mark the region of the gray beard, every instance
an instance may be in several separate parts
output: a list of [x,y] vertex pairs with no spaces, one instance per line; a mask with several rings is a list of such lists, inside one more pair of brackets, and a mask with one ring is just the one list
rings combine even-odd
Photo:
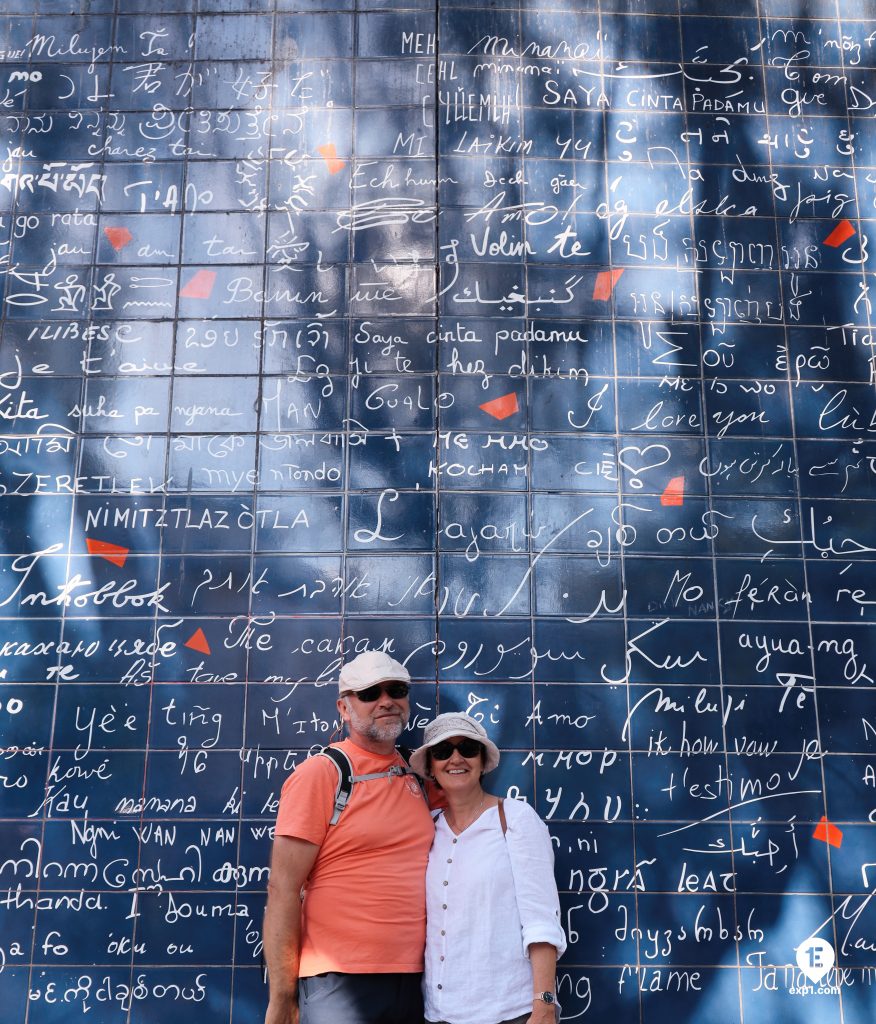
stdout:
[[365,734],[370,739],[377,742],[395,741],[401,734],[405,724],[400,720],[383,724],[373,723],[365,730]]
[[407,723],[408,718],[402,718],[380,724],[374,721],[364,726],[355,710],[350,697],[345,698],[347,709],[351,715],[352,723],[356,730],[371,741],[380,743],[393,742],[398,739]]

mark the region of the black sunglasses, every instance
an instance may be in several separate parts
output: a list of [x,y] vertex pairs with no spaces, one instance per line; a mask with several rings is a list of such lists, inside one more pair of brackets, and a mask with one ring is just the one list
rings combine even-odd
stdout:
[[476,740],[469,738],[464,738],[455,743],[446,739],[428,749],[433,759],[446,760],[452,756],[454,750],[458,750],[464,758],[474,758],[483,752],[483,745]]
[[407,683],[401,682],[392,682],[385,684],[376,684],[370,687],[357,691],[350,691],[343,696],[353,695],[362,703],[372,703],[378,700],[384,691],[392,699],[397,700],[405,698],[409,695],[409,687]]

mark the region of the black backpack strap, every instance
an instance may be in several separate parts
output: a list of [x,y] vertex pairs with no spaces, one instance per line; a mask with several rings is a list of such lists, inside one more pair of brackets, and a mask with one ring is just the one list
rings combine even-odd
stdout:
[[423,781],[409,766],[411,750],[405,747],[398,748],[398,752],[405,762],[405,767],[395,765],[382,772],[356,776],[353,773],[352,763],[346,753],[339,748],[330,746],[323,749],[317,756],[326,756],[334,765],[338,773],[338,781],[332,813],[329,823],[330,827],[336,824],[346,806],[355,783],[395,776],[410,775],[417,779],[424,799],[428,800]]
[[413,751],[410,747],[400,745],[396,748],[398,753],[404,761],[406,766],[405,774],[412,775],[418,783],[422,794],[428,805],[429,800],[425,785],[425,781],[410,767],[410,761]]
[[336,789],[332,815],[329,822],[330,827],[336,824],[348,801],[352,790],[353,780],[352,765],[347,755],[341,749],[334,747],[327,747],[317,756],[325,756],[333,763],[338,773],[338,783]]

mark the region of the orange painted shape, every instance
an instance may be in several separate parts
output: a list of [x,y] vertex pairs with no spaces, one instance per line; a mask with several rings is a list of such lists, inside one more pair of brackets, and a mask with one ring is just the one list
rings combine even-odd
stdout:
[[133,240],[133,236],[129,230],[125,227],[104,227],[104,233],[113,249],[118,253]]
[[184,646],[206,655],[211,655],[211,649],[202,628],[199,627],[190,637],[185,643]]
[[328,143],[317,148],[317,152],[325,159],[329,173],[333,175],[341,171],[345,165],[345,161],[337,157],[336,147],[334,143]]
[[854,235],[856,234],[855,228],[846,218],[837,224],[836,226],[824,240],[824,244],[831,247],[838,247]]
[[130,549],[107,542],[86,537],[86,544],[89,554],[98,556],[120,567],[124,567]]
[[180,296],[186,298],[206,299],[210,297],[216,278],[216,272],[207,270],[199,270],[180,291]]
[[512,392],[484,403],[479,406],[480,409],[498,420],[503,420],[511,416],[519,411],[518,399],[516,393]]
[[614,287],[624,272],[624,267],[610,271],[604,271],[597,274],[596,281],[594,287],[592,298],[599,301],[606,301],[610,299]]
[[813,838],[819,840],[837,848],[842,846],[843,832],[837,827],[829,822],[825,816],[822,816],[813,833]]
[[661,496],[661,505],[666,506],[682,506],[684,501],[684,493],[685,477],[682,475],[670,479]]

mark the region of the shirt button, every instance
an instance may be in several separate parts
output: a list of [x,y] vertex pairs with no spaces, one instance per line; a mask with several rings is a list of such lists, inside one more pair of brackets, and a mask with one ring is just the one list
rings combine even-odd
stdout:
[[447,861],[448,864],[451,864],[452,862],[452,858],[448,858]]
[[446,935],[446,931],[445,930],[441,930],[440,934],[443,936]]
[[437,987],[440,990],[444,987],[440,984],[438,984]]
[[448,905],[444,904],[442,905],[442,909],[446,910]]
[[447,886],[449,883],[446,879],[443,883],[444,886]]
[[446,958],[442,955],[440,958],[440,960],[442,963],[445,959]]
[[455,837],[452,841],[453,844],[456,844],[458,841],[457,837],[456,839]]

